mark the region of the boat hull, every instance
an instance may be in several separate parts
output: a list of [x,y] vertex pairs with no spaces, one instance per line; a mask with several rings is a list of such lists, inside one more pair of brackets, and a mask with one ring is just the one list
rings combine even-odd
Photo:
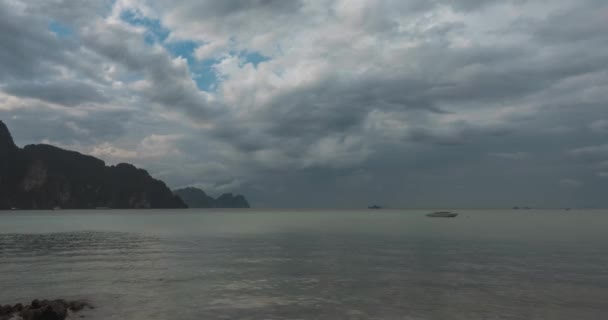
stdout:
[[427,217],[438,218],[453,218],[459,215],[457,214],[459,213],[443,212],[437,212],[433,213],[430,213],[426,215]]

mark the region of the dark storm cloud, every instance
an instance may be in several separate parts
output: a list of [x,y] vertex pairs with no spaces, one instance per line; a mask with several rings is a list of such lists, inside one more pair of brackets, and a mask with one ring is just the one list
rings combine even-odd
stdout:
[[39,77],[44,78],[57,73],[54,64],[64,64],[66,57],[62,43],[48,29],[48,20],[38,17],[32,17],[22,12],[12,3],[2,0],[0,4],[0,42],[2,46],[0,53],[0,82],[28,79]]
[[469,11],[474,11],[478,10],[483,9],[488,6],[494,5],[498,3],[510,3],[521,4],[526,2],[527,0],[482,0],[436,0],[435,3],[438,3],[448,5],[458,10]]
[[[207,1],[121,0],[106,2],[64,0],[23,3],[0,1],[0,42],[0,115],[23,141],[48,140],[67,145],[91,145],[99,156],[132,157],[173,186],[200,185],[214,192],[237,191],[246,193],[255,204],[274,206],[364,206],[376,202],[394,206],[457,205],[466,206],[561,205],[606,204],[595,191],[607,183],[598,165],[607,161],[605,134],[608,82],[608,5],[603,1],[482,1],[478,0],[288,1]],[[71,36],[61,37],[48,30],[50,22],[57,22],[71,30]],[[201,91],[194,80],[201,76],[217,79],[208,91]],[[167,40],[146,41],[153,27],[167,30]],[[132,24],[123,20],[122,12],[130,12],[148,23]],[[171,45],[182,42],[192,44],[194,53],[170,49]],[[246,56],[243,52],[264,56],[263,62]],[[139,157],[139,151],[148,153],[149,157]]]
[[607,26],[606,17],[608,13],[608,3],[601,1],[582,1],[572,8],[560,10],[548,16],[542,20],[530,21],[522,26],[532,33],[536,39],[551,44],[558,44],[584,46],[586,42],[591,42],[596,45],[608,46],[608,37],[605,32]]
[[[309,145],[321,137],[336,133],[363,134],[361,126],[370,114],[377,110],[402,114],[405,120],[416,123],[407,138],[412,141],[429,142],[441,144],[458,144],[463,141],[462,134],[470,137],[476,134],[499,135],[505,132],[505,128],[490,128],[481,131],[474,123],[461,123],[457,131],[448,136],[437,135],[428,118],[433,114],[447,114],[451,112],[447,105],[458,104],[458,109],[472,109],[488,102],[503,101],[520,101],[528,95],[536,94],[567,78],[597,71],[608,64],[608,56],[591,54],[585,59],[578,59],[566,64],[562,62],[571,58],[570,53],[554,57],[548,61],[543,61],[532,48],[513,48],[502,50],[487,47],[454,50],[440,46],[428,46],[413,51],[403,59],[415,59],[422,67],[420,72],[388,78],[382,75],[371,75],[363,79],[327,79],[315,86],[287,92],[278,98],[262,112],[251,116],[261,124],[255,131],[262,135],[256,139],[257,143],[251,144],[252,132],[223,128],[221,136],[238,144],[240,138],[249,141],[242,144],[245,148],[255,150],[263,147],[264,142],[278,136],[294,138],[300,145]],[[473,66],[476,70],[463,78],[453,80],[441,77],[441,72],[448,75]]]
[[82,41],[89,48],[108,59],[123,66],[133,72],[143,75],[148,85],[141,89],[142,96],[151,102],[180,110],[199,120],[209,119],[217,115],[220,111],[209,103],[206,95],[197,88],[189,73],[187,62],[183,59],[174,60],[161,48],[148,46],[144,43],[141,35],[123,26],[112,25],[108,26],[97,25],[82,32]]
[[286,12],[290,12],[297,9],[301,4],[301,0],[227,0],[223,1],[203,2],[194,3],[191,8],[193,13],[209,15],[210,16],[218,16],[238,14],[244,11],[259,11],[266,10],[275,13]]
[[85,24],[98,17],[107,15],[110,11],[115,0],[101,0],[93,1],[71,0],[37,0],[34,5],[27,6],[25,10],[29,13],[34,15],[48,17],[67,26],[76,28],[81,25]]
[[6,111],[0,110],[0,116],[8,125],[17,143],[21,146],[46,141],[64,146],[75,145],[86,147],[105,141],[112,141],[125,134],[126,130],[125,126],[133,115],[127,111],[91,111],[83,115],[71,115],[44,108]]
[[[578,112],[572,107],[588,104],[578,81],[606,71],[607,57],[604,50],[587,50],[587,44],[555,42],[556,37],[543,31],[559,29],[560,19],[568,19],[565,24],[574,23],[576,15],[561,17],[572,6],[578,11],[589,13],[602,7],[602,2],[564,5],[546,18],[542,14],[519,25],[496,26],[488,29],[487,35],[493,35],[492,43],[476,42],[462,46],[454,46],[450,38],[466,37],[471,27],[465,22],[444,23],[422,30],[407,30],[407,40],[426,42],[411,49],[394,53],[396,62],[412,61],[418,67],[397,72],[401,66],[383,65],[380,73],[368,72],[352,78],[339,76],[331,72],[311,83],[284,91],[255,112],[210,132],[213,136],[241,152],[244,158],[266,155],[263,161],[268,167],[293,166],[292,178],[267,174],[255,181],[270,188],[280,184],[299,190],[285,195],[287,203],[298,202],[291,195],[310,194],[315,186],[326,185],[326,194],[334,194],[337,180],[388,186],[400,191],[409,188],[394,182],[395,170],[430,171],[427,175],[400,174],[398,178],[416,182],[424,191],[409,190],[411,201],[414,196],[430,201],[432,185],[423,180],[446,184],[446,193],[461,178],[462,190],[452,197],[440,190],[441,197],[455,201],[461,196],[469,199],[477,192],[497,201],[501,196],[480,192],[472,182],[467,185],[465,177],[481,185],[491,183],[478,175],[485,175],[499,181],[507,163],[491,164],[506,159],[519,159],[521,164],[511,166],[512,175],[523,180],[536,170],[538,182],[533,188],[524,188],[515,178],[500,190],[506,194],[509,188],[531,191],[535,188],[546,188],[558,196],[560,181],[585,174],[586,163],[573,161],[566,151],[588,137],[578,129],[587,127],[602,108]],[[441,3],[473,15],[503,4],[527,4],[523,1],[498,2],[478,1],[445,1]],[[598,23],[592,28],[586,27],[557,33],[572,40],[605,38]],[[361,22],[366,32],[380,32],[377,37],[392,37],[396,28],[368,28],[371,19],[385,16],[385,12],[377,10],[378,16],[367,14]],[[418,4],[410,2],[393,3],[393,9],[411,6],[413,15],[430,9],[441,2]],[[363,189],[359,193],[384,193],[388,201],[405,197],[396,191]],[[325,159],[333,161],[355,155],[357,148],[367,155],[338,166],[328,164]],[[378,62],[356,50],[350,50],[348,57],[360,55],[359,62],[371,65]],[[441,161],[404,162],[409,153]],[[564,164],[547,170],[533,169],[557,159]],[[500,42],[499,34],[510,35],[516,30],[517,42]],[[606,84],[606,76],[589,80],[599,87]],[[264,171],[262,164],[249,161],[252,170]],[[334,60],[336,70],[353,67]],[[328,49],[333,55],[340,56],[342,47]],[[452,164],[438,174],[432,172],[447,163]],[[263,199],[253,186],[243,186]],[[560,118],[560,114],[571,114],[568,121]],[[538,38],[541,42],[527,41],[530,36]],[[248,18],[255,20],[261,16],[252,13]],[[546,144],[553,139],[560,139],[561,143]],[[314,152],[320,153],[318,159],[310,159]],[[388,124],[397,124],[393,134]],[[229,26],[224,25],[220,32],[228,32]],[[537,152],[542,155],[531,157],[524,156]],[[313,174],[313,169],[324,171],[318,175]],[[516,193],[518,197],[525,197],[524,191]],[[371,180],[356,180],[369,175]],[[516,196],[510,196],[508,201],[516,201]],[[487,25],[493,24],[488,16]],[[474,168],[483,168],[479,173]]]
[[[236,0],[214,1],[199,1],[179,0],[172,8],[179,12],[179,14],[186,18],[196,18],[225,19],[231,17],[234,19],[239,19],[244,15],[262,15],[269,14],[273,15],[284,14],[288,14],[298,10],[302,2],[301,0]],[[163,1],[155,1],[160,5],[165,5],[169,6],[171,5]]]
[[[49,30],[50,23],[55,21],[55,17],[45,15],[51,12],[62,12],[66,15],[70,10],[65,7],[61,7],[62,3],[53,3],[56,7],[46,1],[37,2],[35,6],[19,6],[15,3],[0,0],[0,42],[2,46],[0,53],[0,90],[12,95],[39,99],[45,101],[72,106],[82,103],[108,102],[108,100],[100,90],[90,83],[86,83],[79,79],[65,79],[65,71],[76,75],[90,78],[91,82],[103,81],[99,76],[98,61],[86,56],[91,55],[82,49],[75,37],[62,38]],[[87,5],[72,10],[79,16],[91,18],[92,12],[86,12]],[[46,11],[40,8],[45,6],[54,7]]]
[[99,90],[92,86],[85,83],[73,81],[54,81],[49,83],[16,83],[7,85],[2,88],[6,93],[17,96],[33,98],[42,100],[67,106],[75,106],[86,102],[101,103],[110,101]]

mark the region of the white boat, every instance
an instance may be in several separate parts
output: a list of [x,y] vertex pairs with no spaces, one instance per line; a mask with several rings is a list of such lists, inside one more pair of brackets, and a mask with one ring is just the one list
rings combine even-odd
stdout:
[[452,218],[457,216],[459,214],[457,213],[450,212],[444,211],[440,212],[436,212],[430,213],[425,216],[429,217],[433,217],[448,218]]

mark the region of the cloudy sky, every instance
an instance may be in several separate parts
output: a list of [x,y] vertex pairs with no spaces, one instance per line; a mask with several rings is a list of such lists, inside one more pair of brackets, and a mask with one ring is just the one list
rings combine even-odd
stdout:
[[45,142],[96,156],[111,164],[128,161],[144,168],[173,187],[198,186],[214,195],[228,191],[244,193],[256,207],[360,207],[375,203],[396,207],[608,206],[608,3],[604,0],[193,0],[40,0],[34,1],[0,0],[0,118],[6,122],[19,145]]

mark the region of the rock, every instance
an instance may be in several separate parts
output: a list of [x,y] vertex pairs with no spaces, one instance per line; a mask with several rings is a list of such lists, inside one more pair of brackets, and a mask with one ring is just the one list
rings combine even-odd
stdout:
[[230,193],[223,194],[216,199],[209,196],[202,190],[192,187],[175,190],[174,193],[178,196],[191,208],[251,208],[245,197],[241,195],[234,195]]
[[82,310],[85,308],[93,309],[93,306],[88,303],[85,301],[71,301],[69,304],[69,310],[72,311],[77,312]]
[[9,315],[13,313],[13,307],[9,305],[4,306],[0,305],[0,316]]
[[67,301],[62,299],[52,300],[41,300],[35,299],[28,305],[17,304],[13,306],[8,305],[4,306],[0,306],[0,320],[7,320],[13,318],[16,314],[21,316],[22,320],[65,320],[68,314],[68,310],[71,312],[77,312],[82,310],[85,308],[94,308],[87,302],[82,300],[72,301]]
[[40,308],[41,306],[40,300],[36,299],[32,301],[30,305],[31,308]]
[[[62,304],[57,302],[50,302],[45,306],[37,310],[42,310],[37,317],[31,318],[31,320],[64,320],[67,316],[67,311],[66,307]],[[23,316],[24,320],[27,318]]]

